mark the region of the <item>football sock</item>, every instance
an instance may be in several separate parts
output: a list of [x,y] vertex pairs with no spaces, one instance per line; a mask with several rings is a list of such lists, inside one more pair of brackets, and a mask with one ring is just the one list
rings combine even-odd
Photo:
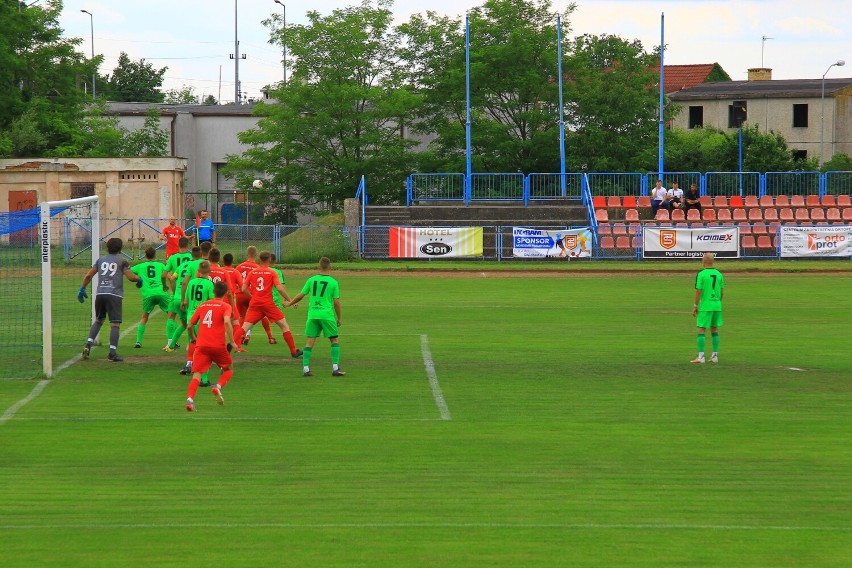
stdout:
[[306,346],[303,350],[303,357],[302,357],[304,369],[307,373],[307,371],[311,361],[312,353],[312,347],[308,347]]
[[261,322],[268,338],[273,340],[273,337],[270,325],[268,318],[262,318]]
[[172,337],[176,323],[174,319],[167,319],[166,324],[166,335],[167,341]]
[[118,326],[110,326],[110,353],[115,353],[117,349],[118,341],[119,343],[120,330]]
[[719,348],[719,344],[720,340],[718,332],[714,333],[711,333],[711,337],[712,347],[714,353],[717,353]]
[[87,343],[89,345],[93,344],[102,326],[102,322],[96,320],[92,325],[89,332]]
[[171,346],[178,344],[178,340],[186,329],[182,324],[177,324],[176,322],[175,330],[171,338]]
[[283,337],[288,346],[290,350],[291,354],[296,352],[296,347],[292,332],[289,330],[283,333]]
[[192,378],[189,384],[188,389],[188,398],[192,400],[195,396],[199,387],[200,382],[199,379]]
[[209,371],[202,373],[201,382],[204,384],[209,384]]
[[223,371],[218,382],[218,386],[221,390],[231,379],[233,375],[233,369],[226,370],[228,371]]
[[705,334],[697,334],[697,350],[699,354],[699,357],[703,356],[705,349],[706,339]]
[[146,326],[147,325],[139,323],[137,327],[136,342],[137,343],[141,343],[143,337],[145,332]]
[[340,345],[337,343],[331,345],[331,359],[334,369],[337,370],[337,367],[340,361]]
[[195,342],[190,342],[187,349],[187,363],[190,363],[193,359],[194,353],[196,349],[196,345]]

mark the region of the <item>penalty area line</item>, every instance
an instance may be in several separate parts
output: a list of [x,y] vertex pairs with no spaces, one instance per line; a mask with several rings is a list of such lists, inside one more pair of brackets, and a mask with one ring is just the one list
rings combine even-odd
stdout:
[[421,338],[421,348],[424,364],[432,392],[442,420],[451,420],[451,416],[440,386],[428,342],[428,336],[424,334],[420,336]]

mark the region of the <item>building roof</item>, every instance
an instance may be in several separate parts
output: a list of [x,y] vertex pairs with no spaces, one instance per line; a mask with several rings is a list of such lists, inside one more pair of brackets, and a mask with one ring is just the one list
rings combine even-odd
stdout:
[[[704,83],[717,64],[710,63],[708,64],[670,65],[664,65],[664,89],[666,94],[677,92]],[[653,68],[659,75],[659,65]]]
[[173,104],[142,102],[106,102],[106,108],[110,113],[127,116],[140,115],[144,116],[150,108],[158,108],[161,115],[187,114],[213,116],[251,116],[255,105],[251,103],[238,105],[234,104],[216,105],[186,104]]
[[[818,98],[822,96],[823,79],[798,79],[799,80],[730,81],[703,83],[670,95],[670,99],[674,101],[704,100],[711,99],[746,99],[769,98]],[[830,96],[852,86],[852,78],[824,79],[825,95]]]

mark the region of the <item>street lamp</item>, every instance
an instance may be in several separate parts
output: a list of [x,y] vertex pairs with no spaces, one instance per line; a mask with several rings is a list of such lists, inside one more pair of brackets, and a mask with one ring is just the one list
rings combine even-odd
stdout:
[[286,38],[286,5],[279,0],[274,0],[275,3],[281,5],[283,10],[282,22],[283,20],[282,31],[282,52],[283,80],[285,84],[287,80],[287,64],[286,59],[287,55]]
[[[84,9],[81,9],[81,12],[89,15],[90,17],[91,41],[92,57],[93,61],[95,57],[94,41],[93,26],[93,14],[88,11]],[[92,82],[92,91],[93,101],[96,97],[96,67],[93,71]]]
[[824,111],[825,89],[825,77],[832,67],[836,66],[840,67],[845,65],[845,60],[839,60],[830,65],[822,76],[821,89],[821,122],[820,145],[820,158],[819,162],[821,166],[824,161],[823,144],[824,146]]

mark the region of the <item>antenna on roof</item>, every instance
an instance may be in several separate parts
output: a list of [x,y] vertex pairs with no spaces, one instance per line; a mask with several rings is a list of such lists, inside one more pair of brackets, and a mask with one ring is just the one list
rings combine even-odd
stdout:
[[775,38],[769,37],[764,35],[763,37],[762,35],[761,54],[761,68],[765,67],[764,66],[764,49],[765,43],[767,40],[771,40]]

